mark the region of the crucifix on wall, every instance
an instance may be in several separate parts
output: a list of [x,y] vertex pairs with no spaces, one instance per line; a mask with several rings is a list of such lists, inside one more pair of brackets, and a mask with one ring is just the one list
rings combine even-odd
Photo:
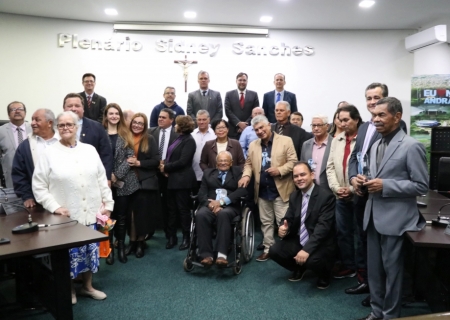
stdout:
[[187,60],[187,55],[185,55],[185,60],[175,60],[174,63],[181,65],[183,68],[183,75],[185,82],[185,92],[187,92],[187,87],[188,71],[188,67],[193,64],[197,64],[197,61],[192,60],[192,61]]

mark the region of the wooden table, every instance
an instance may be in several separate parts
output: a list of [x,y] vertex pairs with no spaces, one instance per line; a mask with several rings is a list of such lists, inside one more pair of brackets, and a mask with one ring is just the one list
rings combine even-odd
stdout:
[[[56,319],[73,319],[71,296],[70,263],[68,249],[99,241],[107,240],[107,236],[78,223],[74,222],[57,226],[51,226],[29,234],[13,234],[11,230],[18,225],[28,222],[28,213],[24,210],[8,216],[0,214],[0,238],[9,238],[11,242],[0,246],[0,260],[5,260],[17,258],[32,260],[32,264],[39,266],[33,268],[33,279],[34,287],[42,304],[51,312]],[[52,214],[40,207],[30,209],[33,221],[42,224],[55,224],[72,221],[69,218]],[[24,278],[28,279],[30,275],[26,274],[30,267],[19,267],[16,272],[17,300],[20,304],[28,292]],[[41,263],[39,259],[31,258],[43,253],[49,253],[45,263]]]
[[[426,203],[427,207],[419,207],[419,210],[427,221],[427,225],[419,232],[407,232],[407,237],[413,245],[415,249],[414,281],[416,294],[423,295],[433,312],[437,312],[450,311],[450,278],[449,274],[450,266],[450,235],[446,235],[444,227],[431,226],[431,220],[436,218],[440,207],[446,203],[450,203],[450,199],[430,190],[425,197],[417,197],[418,201]],[[450,206],[442,210],[443,215],[450,213]]]

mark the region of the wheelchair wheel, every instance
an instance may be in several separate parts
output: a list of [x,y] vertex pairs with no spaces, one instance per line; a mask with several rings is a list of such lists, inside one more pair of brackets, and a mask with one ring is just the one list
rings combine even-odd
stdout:
[[185,258],[183,262],[183,266],[185,271],[187,272],[191,272],[194,268],[194,266],[192,262],[187,258]]
[[241,255],[239,252],[236,256],[236,265],[233,267],[233,271],[235,275],[239,275],[242,271],[242,268]]
[[248,262],[252,259],[254,250],[254,218],[252,213],[249,208],[245,208],[244,210],[242,222],[242,249],[244,261]]

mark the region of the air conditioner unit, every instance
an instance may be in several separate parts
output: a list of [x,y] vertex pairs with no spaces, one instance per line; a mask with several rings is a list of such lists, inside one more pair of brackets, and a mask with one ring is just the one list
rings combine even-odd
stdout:
[[447,40],[447,25],[438,25],[433,27],[417,33],[413,35],[409,36],[405,38],[405,47],[408,51],[413,52],[416,50],[429,46],[446,42]]

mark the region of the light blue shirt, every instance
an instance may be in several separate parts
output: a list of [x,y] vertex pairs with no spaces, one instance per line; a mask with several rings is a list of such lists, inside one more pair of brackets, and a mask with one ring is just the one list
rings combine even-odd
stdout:
[[244,157],[247,158],[248,148],[250,143],[258,138],[252,126],[249,126],[245,128],[240,137],[239,141],[242,148],[243,149]]
[[83,118],[79,120],[78,123],[77,136],[77,140],[80,141],[80,137],[82,129],[83,122]]
[[280,100],[278,101],[284,101],[284,92],[285,92],[284,90],[280,92],[278,92],[275,89],[275,97],[274,102],[276,106],[277,101],[277,97],[278,93],[280,93]]

